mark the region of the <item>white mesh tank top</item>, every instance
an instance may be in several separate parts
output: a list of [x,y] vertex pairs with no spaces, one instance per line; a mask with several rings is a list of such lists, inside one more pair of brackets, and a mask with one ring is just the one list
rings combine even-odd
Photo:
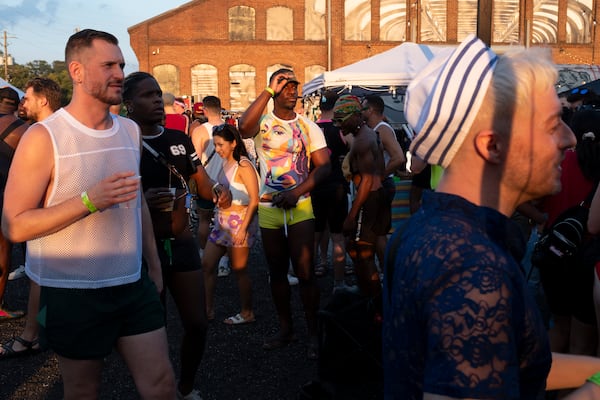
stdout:
[[[140,277],[141,265],[141,203],[138,195],[135,207],[125,208],[116,206],[90,215],[55,233],[27,242],[26,269],[29,276],[39,285],[52,287],[89,289],[121,285],[137,281]],[[116,172],[135,171],[139,174],[140,152],[139,128],[134,122],[121,117],[113,116],[113,127],[106,130],[93,130],[80,123],[65,110],[61,109],[41,123],[48,131],[53,144],[55,172],[54,181],[45,204],[46,208],[77,196],[103,179]]]

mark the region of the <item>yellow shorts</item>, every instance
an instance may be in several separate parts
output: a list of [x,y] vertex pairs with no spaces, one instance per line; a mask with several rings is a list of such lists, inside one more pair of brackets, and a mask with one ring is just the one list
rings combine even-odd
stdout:
[[259,203],[258,212],[259,227],[267,229],[279,229],[283,227],[287,230],[287,227],[307,220],[314,219],[311,199],[309,196],[304,198],[300,199],[295,207],[291,209],[285,209],[273,206],[271,203],[265,202]]

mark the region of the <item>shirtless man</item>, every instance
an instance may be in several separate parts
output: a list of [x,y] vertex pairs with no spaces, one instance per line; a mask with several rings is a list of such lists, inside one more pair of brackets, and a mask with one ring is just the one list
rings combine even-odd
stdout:
[[[382,183],[385,190],[387,202],[386,207],[389,207],[391,212],[392,202],[395,196],[396,189],[394,179],[394,173],[406,163],[406,158],[398,141],[393,127],[385,121],[384,110],[385,103],[381,97],[377,95],[370,95],[365,97],[362,103],[362,115],[367,125],[376,132],[380,140],[383,150],[385,166],[385,170],[384,179]],[[376,252],[380,267],[383,264],[383,258],[387,241],[387,236],[388,232],[377,237]]]
[[[3,195],[9,170],[14,152],[19,142],[21,137],[29,125],[17,118],[15,114],[19,106],[20,101],[18,93],[9,86],[0,88],[0,206],[3,202]],[[10,311],[2,308],[2,302],[8,278],[11,259],[12,244],[0,232],[0,321],[16,318],[20,318],[25,314],[21,311]]]
[[333,123],[339,127],[344,135],[352,135],[353,139],[349,154],[349,161],[354,183],[357,188],[357,192],[347,217],[344,222],[343,231],[346,238],[346,248],[353,260],[359,288],[363,294],[373,298],[378,298],[381,292],[381,287],[375,264],[375,254],[377,238],[389,231],[391,223],[391,211],[387,204],[386,194],[382,183],[385,167],[381,142],[375,132],[365,124],[361,115],[362,106],[358,98],[352,95],[343,95],[335,102]]
[[[25,94],[21,103],[21,107],[28,120],[35,122],[42,121],[54,113],[60,106],[61,90],[59,85],[54,81],[48,78],[34,78],[27,83],[25,87]],[[27,317],[24,330],[19,336],[15,336],[0,346],[0,359],[26,355],[32,355],[41,351],[38,338],[39,329],[39,325],[36,318],[39,308],[40,290],[40,286],[32,280],[30,280],[30,289],[28,301],[28,306]]]

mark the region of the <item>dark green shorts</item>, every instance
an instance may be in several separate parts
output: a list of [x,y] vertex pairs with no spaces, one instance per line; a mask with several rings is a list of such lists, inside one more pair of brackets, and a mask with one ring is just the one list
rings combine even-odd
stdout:
[[41,287],[39,322],[41,326],[40,342],[43,347],[51,349],[61,356],[72,359],[83,360],[104,358],[110,354],[120,337],[135,335],[153,331],[165,326],[164,310],[155,285],[149,278],[143,268],[141,280],[130,284],[97,289],[70,289],[46,287]]

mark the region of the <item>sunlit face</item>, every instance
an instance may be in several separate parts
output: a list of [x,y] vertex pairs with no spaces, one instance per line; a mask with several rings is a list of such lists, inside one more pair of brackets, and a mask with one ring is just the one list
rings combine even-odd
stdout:
[[233,159],[233,151],[236,145],[236,141],[229,142],[220,136],[213,136],[213,140],[215,148],[215,152],[224,160],[229,160]]
[[527,200],[538,198],[560,191],[561,163],[564,157],[565,150],[576,145],[576,140],[572,132],[561,118],[562,107],[554,88],[548,86],[547,90],[534,90],[533,111],[528,107],[520,107],[515,115],[513,125],[513,131],[509,139],[504,182],[510,185],[510,189],[522,193]]
[[363,101],[361,105],[362,107],[362,116],[365,121],[368,120],[369,116],[370,116],[372,111],[370,107],[368,105],[366,101]]
[[83,73],[81,77],[82,90],[92,97],[106,104],[111,105],[120,104],[122,100],[122,91],[124,76],[123,69],[125,64],[121,50],[118,46],[103,40],[95,39],[89,49],[82,50],[81,65]]
[[344,136],[345,136],[354,131],[358,123],[357,119],[363,117],[359,117],[357,113],[350,113],[346,114],[340,113],[335,113],[332,121],[334,126],[341,129],[340,130]]
[[298,83],[294,82],[290,82],[283,87],[274,100],[277,105],[285,109],[294,110],[298,99]]
[[29,119],[36,121],[39,121],[39,116],[43,106],[44,98],[45,97],[37,96],[32,87],[28,87],[22,100],[22,106],[23,110]]
[[146,78],[138,83],[132,94],[132,98],[125,101],[129,111],[129,117],[141,124],[161,124],[164,118],[164,106],[162,96],[162,91],[155,78]]

